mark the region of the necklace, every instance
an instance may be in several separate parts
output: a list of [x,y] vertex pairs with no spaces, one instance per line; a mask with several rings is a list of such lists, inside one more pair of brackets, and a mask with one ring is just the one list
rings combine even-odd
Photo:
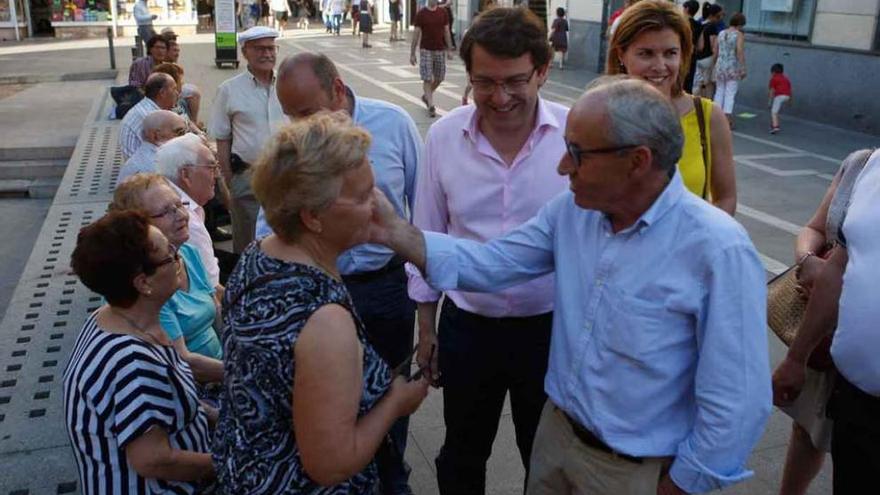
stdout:
[[144,338],[149,341],[153,343],[157,343],[157,340],[144,328],[127,315],[111,306],[110,309],[111,312],[120,317],[129,325],[133,328]]

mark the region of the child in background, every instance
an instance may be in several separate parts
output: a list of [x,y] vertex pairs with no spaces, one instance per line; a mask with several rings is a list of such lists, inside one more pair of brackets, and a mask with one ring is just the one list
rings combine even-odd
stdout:
[[790,81],[784,74],[784,68],[782,64],[778,63],[772,65],[771,70],[771,77],[769,83],[769,98],[768,105],[771,109],[771,126],[770,133],[775,134],[779,132],[780,128],[778,115],[783,105],[791,100],[791,85]]
[[557,18],[553,21],[550,38],[550,42],[555,52],[554,57],[558,62],[558,69],[563,70],[563,63],[568,44],[568,40],[567,33],[569,30],[568,22],[565,18],[566,13],[564,8],[558,7],[556,10]]

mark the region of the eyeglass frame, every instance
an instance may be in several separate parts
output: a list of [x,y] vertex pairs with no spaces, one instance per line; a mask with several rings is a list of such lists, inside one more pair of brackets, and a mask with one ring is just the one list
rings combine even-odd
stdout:
[[[468,79],[475,94],[479,94],[486,96],[494,94],[497,88],[500,86],[503,92],[508,95],[513,95],[520,94],[531,81],[540,68],[535,66],[530,72],[526,80],[520,81],[511,81],[512,78],[520,77],[520,75],[510,77],[500,82],[493,79],[488,78],[475,81],[473,77],[469,75]],[[478,84],[484,84],[492,83],[491,89],[485,91],[478,89]],[[523,86],[513,91],[509,86],[511,84],[520,84]]]
[[576,144],[572,143],[566,139],[565,142],[567,154],[572,160],[578,169],[581,165],[582,156],[588,154],[600,154],[615,153],[637,148],[644,145],[633,144],[584,150],[580,149]]
[[272,45],[248,45],[244,48],[252,50],[260,54],[267,53],[273,53],[277,54],[280,49],[279,45],[276,44]]
[[218,176],[222,174],[222,169],[218,161],[214,161],[211,165],[201,164],[185,164],[185,166],[197,168],[210,168],[214,174]]
[[177,218],[181,211],[186,211],[189,205],[189,201],[181,201],[178,203],[172,204],[167,207],[161,212],[157,214],[150,214],[149,217],[151,219],[157,219],[164,218],[170,215],[174,215],[175,218]]
[[145,272],[149,270],[155,273],[159,269],[164,266],[168,264],[175,263],[179,263],[181,258],[179,253],[179,249],[172,245],[171,254],[165,258],[157,262],[147,261],[149,262],[144,264]]

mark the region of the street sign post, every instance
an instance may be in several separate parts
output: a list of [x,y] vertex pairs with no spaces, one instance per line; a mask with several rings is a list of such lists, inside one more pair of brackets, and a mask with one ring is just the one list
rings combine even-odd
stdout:
[[225,64],[231,64],[234,68],[238,68],[238,64],[236,22],[236,9],[235,0],[215,0],[215,64],[219,69]]

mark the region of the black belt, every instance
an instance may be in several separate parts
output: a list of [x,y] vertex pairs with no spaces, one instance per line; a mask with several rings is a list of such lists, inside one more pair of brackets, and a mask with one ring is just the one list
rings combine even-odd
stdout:
[[571,426],[576,436],[586,445],[598,450],[608,453],[617,458],[638,464],[643,464],[643,457],[636,457],[614,451],[611,447],[606,444],[589,430],[582,426],[570,417],[561,409],[557,408]]
[[403,267],[405,261],[396,254],[386,265],[376,270],[365,272],[360,272],[342,276],[344,283],[361,283],[370,282],[380,277],[395,271]]

